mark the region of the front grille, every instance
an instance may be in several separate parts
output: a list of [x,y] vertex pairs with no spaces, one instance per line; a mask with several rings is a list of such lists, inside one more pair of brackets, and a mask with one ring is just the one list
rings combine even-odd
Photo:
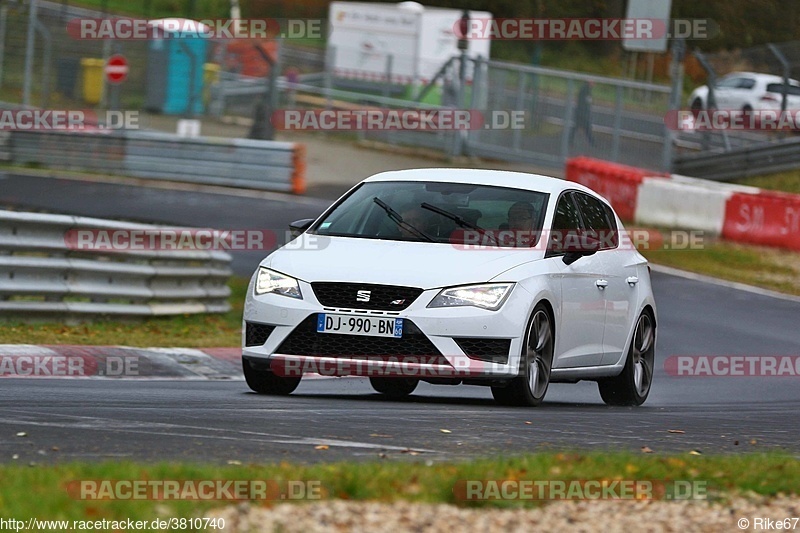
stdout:
[[454,340],[465,354],[471,358],[497,363],[507,364],[510,349],[511,339],[475,338],[454,338]]
[[402,338],[391,338],[354,335],[320,333],[316,331],[317,315],[313,314],[299,324],[277,349],[276,353],[291,355],[324,356],[361,358],[372,356],[403,357],[411,356],[425,358],[418,361],[434,364],[449,364],[439,351],[412,321],[405,319]]
[[[323,306],[341,308],[392,311],[397,311],[405,309],[424,291],[420,288],[385,285],[350,283],[324,282],[313,282],[312,288],[316,297]],[[358,301],[359,291],[362,291],[362,299],[366,296],[363,291],[369,291],[369,301]]]
[[261,346],[265,344],[268,338],[275,328],[275,325],[271,325],[249,322],[245,322],[245,346],[249,347],[254,346]]

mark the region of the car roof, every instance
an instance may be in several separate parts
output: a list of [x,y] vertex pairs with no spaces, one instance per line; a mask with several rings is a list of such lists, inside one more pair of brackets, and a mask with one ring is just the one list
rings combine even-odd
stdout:
[[597,193],[580,184],[549,176],[519,172],[480,169],[446,168],[424,168],[393,171],[389,171],[376,174],[364,180],[366,182],[393,181],[415,181],[448,182],[516,188],[548,193],[555,196],[566,190],[579,190],[600,197]]
[[[725,75],[724,78],[745,76],[754,78],[759,79],[763,81],[777,83],[782,83],[784,79],[780,76],[771,74],[750,72],[751,71],[736,71]],[[796,79],[789,78],[789,82],[796,84],[800,83]]]

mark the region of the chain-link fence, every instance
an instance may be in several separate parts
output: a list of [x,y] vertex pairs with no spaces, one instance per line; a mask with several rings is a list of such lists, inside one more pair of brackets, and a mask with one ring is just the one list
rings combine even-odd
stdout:
[[[125,84],[119,87],[120,108],[137,109],[143,108],[147,86],[147,71],[148,41],[80,40],[67,35],[68,22],[75,18],[100,16],[97,12],[50,2],[38,2],[34,17],[31,16],[30,4],[4,2],[0,9],[0,40],[2,64],[0,71],[0,100],[23,103],[34,106],[56,108],[110,105],[111,92],[103,76],[104,60],[116,53],[123,54],[128,61],[129,73]],[[32,19],[34,25],[33,44],[28,82],[26,83],[26,55],[28,39],[28,28]]]
[[549,167],[562,167],[567,158],[577,155],[586,155],[659,170],[669,161],[669,135],[664,124],[664,117],[669,107],[671,87],[504,62],[467,59],[465,87],[460,89],[460,58],[456,57],[443,67],[438,78],[433,80],[409,80],[405,83],[392,83],[391,65],[397,64],[397,57],[386,59],[387,74],[382,76],[362,74],[362,79],[352,79],[353,74],[333,72],[331,86],[363,91],[362,103],[402,106],[406,97],[410,105],[466,109],[482,117],[482,121],[469,130],[452,132],[384,131],[363,133],[362,137],[386,142],[437,149],[455,155],[471,155],[500,160],[528,162]]
[[[769,44],[743,49],[721,51],[709,55],[695,50],[693,59],[687,63],[687,75],[694,84],[694,89],[682,107],[696,110],[720,110],[726,112],[737,112],[747,115],[754,112],[787,110],[793,114],[797,112],[800,95],[800,83],[793,81],[800,79],[800,40],[782,43]],[[756,122],[754,127],[706,129],[700,132],[692,131],[680,132],[678,157],[692,156],[705,152],[711,153],[760,148],[767,144],[781,143],[792,138],[791,128],[771,128],[767,125]],[[789,82],[785,102],[783,91],[785,80]]]
[[[140,110],[184,116],[237,116],[253,120],[279,109],[463,109],[480,115],[483,122],[465,131],[356,131],[358,138],[438,150],[450,155],[470,155],[501,160],[528,162],[552,168],[562,167],[567,157],[586,155],[657,170],[669,168],[672,136],[663,123],[671,101],[671,86],[482,59],[454,57],[437,68],[415,68],[411,50],[339,50],[316,43],[258,39],[201,40],[203,44],[148,40],[77,39],[66,29],[71,18],[104,16],[100,13],[44,0],[39,0],[36,16],[31,18],[28,4],[0,3],[1,77],[0,100],[50,108],[86,108]],[[130,66],[126,81],[118,86],[106,83],[103,68],[111,54],[123,54]],[[26,84],[26,47],[30,20],[35,27],[30,75]],[[336,54],[346,54],[356,68],[337,68]],[[372,65],[370,70],[358,68],[359,62]]]

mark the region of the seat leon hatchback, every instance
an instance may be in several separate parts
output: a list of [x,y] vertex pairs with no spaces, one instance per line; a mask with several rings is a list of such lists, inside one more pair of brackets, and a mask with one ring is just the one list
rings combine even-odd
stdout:
[[291,223],[297,238],[263,259],[249,283],[243,315],[243,372],[250,388],[262,394],[290,394],[306,374],[367,376],[376,392],[397,398],[411,394],[421,380],[433,384],[488,386],[500,404],[534,406],[541,403],[551,382],[596,381],[603,401],[613,405],[641,405],[648,397],[653,379],[657,317],[647,262],[627,238],[621,222],[608,202],[585,186],[549,177],[504,171],[460,169],[418,169],[378,173],[355,186],[316,219]]

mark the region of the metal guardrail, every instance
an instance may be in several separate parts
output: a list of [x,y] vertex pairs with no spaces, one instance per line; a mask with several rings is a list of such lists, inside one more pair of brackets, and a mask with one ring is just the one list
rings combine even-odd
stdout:
[[99,130],[93,131],[12,131],[3,144],[0,139],[0,153],[7,152],[11,162],[19,164],[37,164],[50,167],[99,172],[145,178],[303,193],[304,187],[304,145],[296,143],[242,139],[188,138],[160,132],[121,130]]
[[69,245],[68,231],[73,230],[106,230],[110,231],[157,230],[155,226],[75,216],[8,211],[0,211],[0,315],[87,316],[101,315],[122,316],[147,316],[227,312],[230,308],[227,299],[231,292],[226,283],[231,273],[231,256],[225,252],[200,250],[145,250],[83,251]]
[[759,175],[797,169],[800,165],[800,138],[785,140],[781,142],[736,149],[730,151],[717,153],[706,153],[687,155],[676,158],[673,164],[673,172],[716,181],[727,181]]

